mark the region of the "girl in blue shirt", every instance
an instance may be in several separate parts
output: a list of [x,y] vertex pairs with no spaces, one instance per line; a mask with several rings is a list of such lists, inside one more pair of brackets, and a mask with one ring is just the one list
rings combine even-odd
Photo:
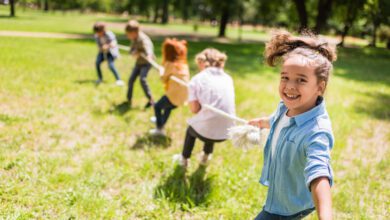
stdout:
[[268,187],[268,192],[266,202],[262,210],[255,219],[259,220],[286,219],[301,219],[316,209],[319,219],[332,219],[331,196],[330,188],[333,180],[333,174],[330,165],[330,151],[334,144],[334,140],[330,121],[323,98],[328,81],[329,75],[332,69],[332,62],[336,60],[336,52],[334,47],[330,46],[327,42],[312,35],[294,37],[289,32],[281,31],[274,35],[266,45],[265,53],[266,61],[270,66],[274,66],[281,60],[281,68],[279,90],[281,100],[275,113],[270,116],[251,120],[249,124],[263,128],[269,128],[270,132],[264,150],[264,163],[260,183]]

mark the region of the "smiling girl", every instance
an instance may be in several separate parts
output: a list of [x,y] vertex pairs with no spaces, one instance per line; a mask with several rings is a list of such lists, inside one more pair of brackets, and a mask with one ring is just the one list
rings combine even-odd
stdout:
[[331,196],[330,188],[333,181],[333,176],[330,164],[330,151],[334,144],[334,139],[329,116],[326,109],[323,97],[332,67],[332,62],[336,60],[336,50],[326,42],[312,35],[296,37],[285,31],[275,34],[266,46],[265,55],[267,63],[272,66],[281,61],[281,66],[279,90],[281,101],[278,106],[276,112],[269,117],[260,118],[251,120],[249,124],[263,128],[269,128],[270,132],[264,150],[264,163],[260,183],[268,187],[267,198],[263,209],[255,219],[301,219],[316,209],[319,219],[332,219]]

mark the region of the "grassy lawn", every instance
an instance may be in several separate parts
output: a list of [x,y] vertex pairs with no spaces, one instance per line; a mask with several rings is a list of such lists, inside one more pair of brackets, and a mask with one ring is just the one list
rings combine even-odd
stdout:
[[[103,72],[106,83],[96,88],[93,83],[96,78],[94,66],[96,47],[92,40],[37,39],[0,37],[0,217],[7,219],[70,219],[252,219],[261,209],[265,201],[267,189],[258,183],[262,166],[262,148],[258,147],[245,152],[225,142],[216,146],[213,160],[207,170],[198,167],[197,153],[201,151],[200,142],[196,145],[188,172],[184,173],[172,164],[172,155],[181,152],[187,118],[191,116],[186,106],[175,110],[167,125],[168,139],[149,138],[145,133],[154,126],[148,122],[153,114],[151,110],[141,110],[146,101],[137,81],[133,110],[127,110],[118,106],[125,98],[126,88],[114,86],[114,78],[104,65]],[[327,107],[332,120],[336,143],[332,153],[332,163],[335,174],[335,184],[332,190],[335,219],[384,219],[389,216],[390,186],[390,155],[389,151],[390,127],[390,53],[383,49],[341,49],[326,95]],[[225,70],[233,76],[236,89],[237,115],[248,119],[269,114],[276,108],[279,99],[277,94],[278,78],[277,70],[265,66],[262,61],[263,44],[221,44],[210,42],[189,42],[189,60],[192,75],[197,73],[193,61],[194,55],[205,47],[213,47],[226,51],[229,57]],[[31,12],[31,24],[22,16],[14,20],[0,18],[0,30],[7,29],[33,31],[39,25],[39,30],[69,33],[89,33],[91,22],[100,19],[90,15],[70,16],[65,19],[57,15],[37,15],[36,20]],[[124,54],[116,63],[122,77],[127,81],[134,61]],[[163,88],[154,69],[148,77],[154,96],[158,99],[163,93]],[[155,40],[156,54],[161,60],[161,40]],[[317,219],[313,213],[308,219]],[[61,24],[57,26],[55,16]]]

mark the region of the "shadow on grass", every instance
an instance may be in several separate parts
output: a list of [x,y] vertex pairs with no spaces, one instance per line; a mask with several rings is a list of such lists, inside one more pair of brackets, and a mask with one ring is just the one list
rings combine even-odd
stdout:
[[168,201],[180,204],[181,209],[188,210],[194,207],[203,205],[207,205],[208,199],[211,192],[212,177],[206,177],[206,166],[199,166],[197,170],[190,176],[186,178],[185,171],[182,167],[177,165],[174,170],[172,174],[167,177],[162,179],[161,183],[155,188],[155,197],[168,200]]
[[113,114],[122,115],[126,114],[126,113],[132,109],[132,108],[129,103],[130,102],[124,101],[126,102],[123,102],[119,104],[113,104],[109,111],[109,113]]
[[96,80],[89,79],[85,79],[83,80],[75,80],[74,82],[77,84],[82,84],[80,85],[87,84],[91,84],[96,85]]
[[360,101],[355,104],[355,108],[358,113],[362,113],[367,114],[375,118],[382,120],[390,120],[390,96],[389,94],[379,93],[368,93],[367,95],[371,98],[367,101]]
[[142,149],[146,148],[155,147],[167,148],[171,145],[172,139],[169,137],[161,135],[154,135],[146,134],[143,136],[137,137],[137,139],[133,146],[132,145],[131,149]]
[[366,83],[372,83],[370,82],[389,84],[390,82],[390,66],[388,61],[390,58],[390,54],[388,50],[383,48],[341,48],[338,55],[339,58],[335,65],[335,75],[343,78]]

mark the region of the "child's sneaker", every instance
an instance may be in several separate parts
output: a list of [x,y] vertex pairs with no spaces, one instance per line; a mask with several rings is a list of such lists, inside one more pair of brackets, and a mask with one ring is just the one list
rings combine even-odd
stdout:
[[117,86],[124,86],[124,82],[121,80],[117,80],[116,83]]
[[94,84],[99,85],[103,82],[102,79],[99,79],[94,82],[96,83]]
[[155,124],[157,120],[155,116],[151,116],[153,117],[150,117],[150,122]]
[[165,131],[163,129],[159,129],[157,128],[155,129],[151,129],[149,132],[150,135],[157,136],[165,136]]
[[189,163],[189,160],[185,158],[180,154],[176,154],[174,155],[173,156],[173,162],[178,164],[179,165],[184,168],[187,168]]
[[203,152],[202,153],[200,159],[200,165],[206,166],[210,163],[209,162],[212,158],[212,154],[207,154]]

